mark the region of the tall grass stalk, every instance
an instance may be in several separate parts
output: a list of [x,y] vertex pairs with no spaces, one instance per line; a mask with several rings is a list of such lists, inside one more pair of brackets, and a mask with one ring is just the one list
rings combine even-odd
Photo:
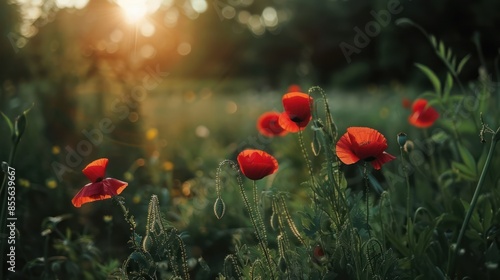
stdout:
[[455,274],[456,270],[456,260],[460,251],[460,248],[464,235],[476,206],[479,197],[482,191],[487,172],[491,163],[497,142],[500,140],[500,126],[493,134],[490,146],[486,160],[483,168],[477,185],[472,199],[459,233],[456,245],[450,249],[454,249],[454,253],[452,253],[450,258],[448,268],[449,276],[453,278]]

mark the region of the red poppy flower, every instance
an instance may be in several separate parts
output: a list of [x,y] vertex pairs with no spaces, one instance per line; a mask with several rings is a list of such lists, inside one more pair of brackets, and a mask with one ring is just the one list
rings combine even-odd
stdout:
[[344,135],[339,140],[336,145],[336,153],[340,160],[345,164],[353,164],[361,160],[370,162],[375,169],[379,170],[383,164],[396,158],[384,151],[388,147],[386,139],[381,133],[374,129],[366,127],[350,127]]
[[424,99],[418,99],[413,102],[412,108],[412,112],[408,120],[411,124],[417,127],[422,128],[426,128],[432,126],[435,121],[439,118],[439,113],[433,108],[428,105],[428,101]]
[[248,178],[252,180],[258,180],[263,178],[274,173],[278,170],[278,163],[276,159],[272,156],[264,151],[252,149],[248,149],[243,151],[237,156],[237,160],[240,167],[241,172]]
[[265,136],[270,137],[279,136],[283,136],[287,134],[288,132],[282,128],[279,124],[279,121],[280,113],[274,112],[266,112],[260,116],[257,122],[257,128],[260,133]]
[[304,129],[312,118],[311,111],[311,107],[313,100],[309,95],[304,93],[298,92],[293,92],[285,94],[282,98],[282,101],[285,112],[281,113],[279,120],[279,125],[284,129],[289,132],[297,132]]
[[106,169],[108,162],[108,158],[104,158],[93,161],[82,170],[83,174],[92,182],[87,184],[76,194],[72,200],[73,205],[76,207],[81,207],[81,205],[86,203],[110,198],[119,194],[127,187],[128,183],[112,178],[104,178]]
[[293,84],[289,86],[287,90],[287,92],[302,92],[302,91],[300,86],[296,84]]
[[320,245],[316,245],[313,249],[313,255],[314,259],[318,262],[322,262],[326,259],[325,254],[322,247]]

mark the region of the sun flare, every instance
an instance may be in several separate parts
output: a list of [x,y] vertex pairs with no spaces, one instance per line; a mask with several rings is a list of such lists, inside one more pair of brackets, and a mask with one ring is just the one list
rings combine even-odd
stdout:
[[126,21],[129,23],[134,24],[140,21],[149,13],[150,7],[148,7],[148,1],[142,0],[116,0],[116,2],[121,8]]

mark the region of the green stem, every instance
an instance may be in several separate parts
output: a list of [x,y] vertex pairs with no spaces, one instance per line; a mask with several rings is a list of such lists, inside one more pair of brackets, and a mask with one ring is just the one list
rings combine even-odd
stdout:
[[367,170],[367,165],[366,160],[363,164],[363,175],[365,183],[365,188],[366,216],[366,225],[369,236],[371,239],[371,234],[369,220],[370,216],[369,203],[369,188]]
[[300,147],[304,157],[308,170],[311,182],[311,186],[314,190],[315,186],[315,181],[314,179],[312,166],[308,156],[307,153],[304,142],[303,137],[303,132],[301,131],[299,131],[299,141]]
[[260,227],[261,235],[263,238],[264,243],[266,246],[267,248],[267,240],[266,231],[261,212],[259,209],[259,202],[257,190],[256,182],[257,181],[253,180],[253,197],[254,201],[255,215],[257,218],[257,223],[258,223]]
[[246,208],[249,213],[250,219],[251,221],[257,236],[258,241],[265,256],[266,260],[268,264],[268,268],[272,277],[270,278],[274,280],[274,276],[273,269],[271,266],[271,259],[269,255],[268,248],[265,246],[263,238],[260,233],[256,220],[253,214],[252,208],[249,202],[248,198],[244,189],[243,184],[239,183],[240,191],[241,194]]
[[482,190],[486,176],[486,173],[492,160],[496,144],[498,139],[496,139],[499,132],[499,129],[493,135],[486,161],[481,174],[468,210],[465,217],[461,227],[455,248],[455,251],[450,260],[449,265],[449,276],[452,277],[455,275],[456,263],[455,263],[459,253],[461,244],[466,230]]
[[407,221],[410,221],[411,197],[411,190],[408,173],[406,167],[406,163],[405,165],[404,158],[403,147],[400,147],[400,150],[402,162],[402,168],[405,175],[407,188],[406,210],[406,215]]
[[[237,184],[238,184],[242,198],[243,198],[244,204],[248,212],[260,246],[265,256],[271,276],[271,279],[275,279],[271,260],[269,251],[267,247],[267,237],[265,241],[259,229],[255,216],[256,215],[252,209],[251,205],[245,191],[239,167],[234,161],[230,160],[223,160],[219,165],[216,176],[216,185],[217,195],[220,196],[220,175],[221,167],[225,164],[229,164],[230,166],[236,173]],[[257,199],[256,197],[255,180],[254,182],[254,200],[256,203]],[[264,229],[263,223],[262,221],[262,225]]]
[[[403,146],[400,146],[400,151],[403,171],[405,175],[407,188],[406,209],[406,219],[407,237],[408,247],[410,251],[410,254],[412,258],[413,252],[412,240],[413,228],[411,224],[412,222],[410,213],[412,208],[411,205],[411,190],[408,173],[407,170],[404,157]],[[413,273],[413,261],[411,261],[411,268],[410,266],[411,274],[411,278],[412,280],[414,276]]]

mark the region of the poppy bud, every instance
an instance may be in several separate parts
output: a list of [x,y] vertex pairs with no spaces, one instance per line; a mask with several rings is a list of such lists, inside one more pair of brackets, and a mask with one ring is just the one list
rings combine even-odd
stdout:
[[401,146],[399,147],[404,147],[405,144],[407,140],[407,135],[405,133],[401,132],[397,135],[397,140],[399,145]]
[[217,219],[221,219],[224,216],[225,212],[225,204],[222,199],[221,197],[218,197],[215,202],[214,205],[214,212],[217,218]]

